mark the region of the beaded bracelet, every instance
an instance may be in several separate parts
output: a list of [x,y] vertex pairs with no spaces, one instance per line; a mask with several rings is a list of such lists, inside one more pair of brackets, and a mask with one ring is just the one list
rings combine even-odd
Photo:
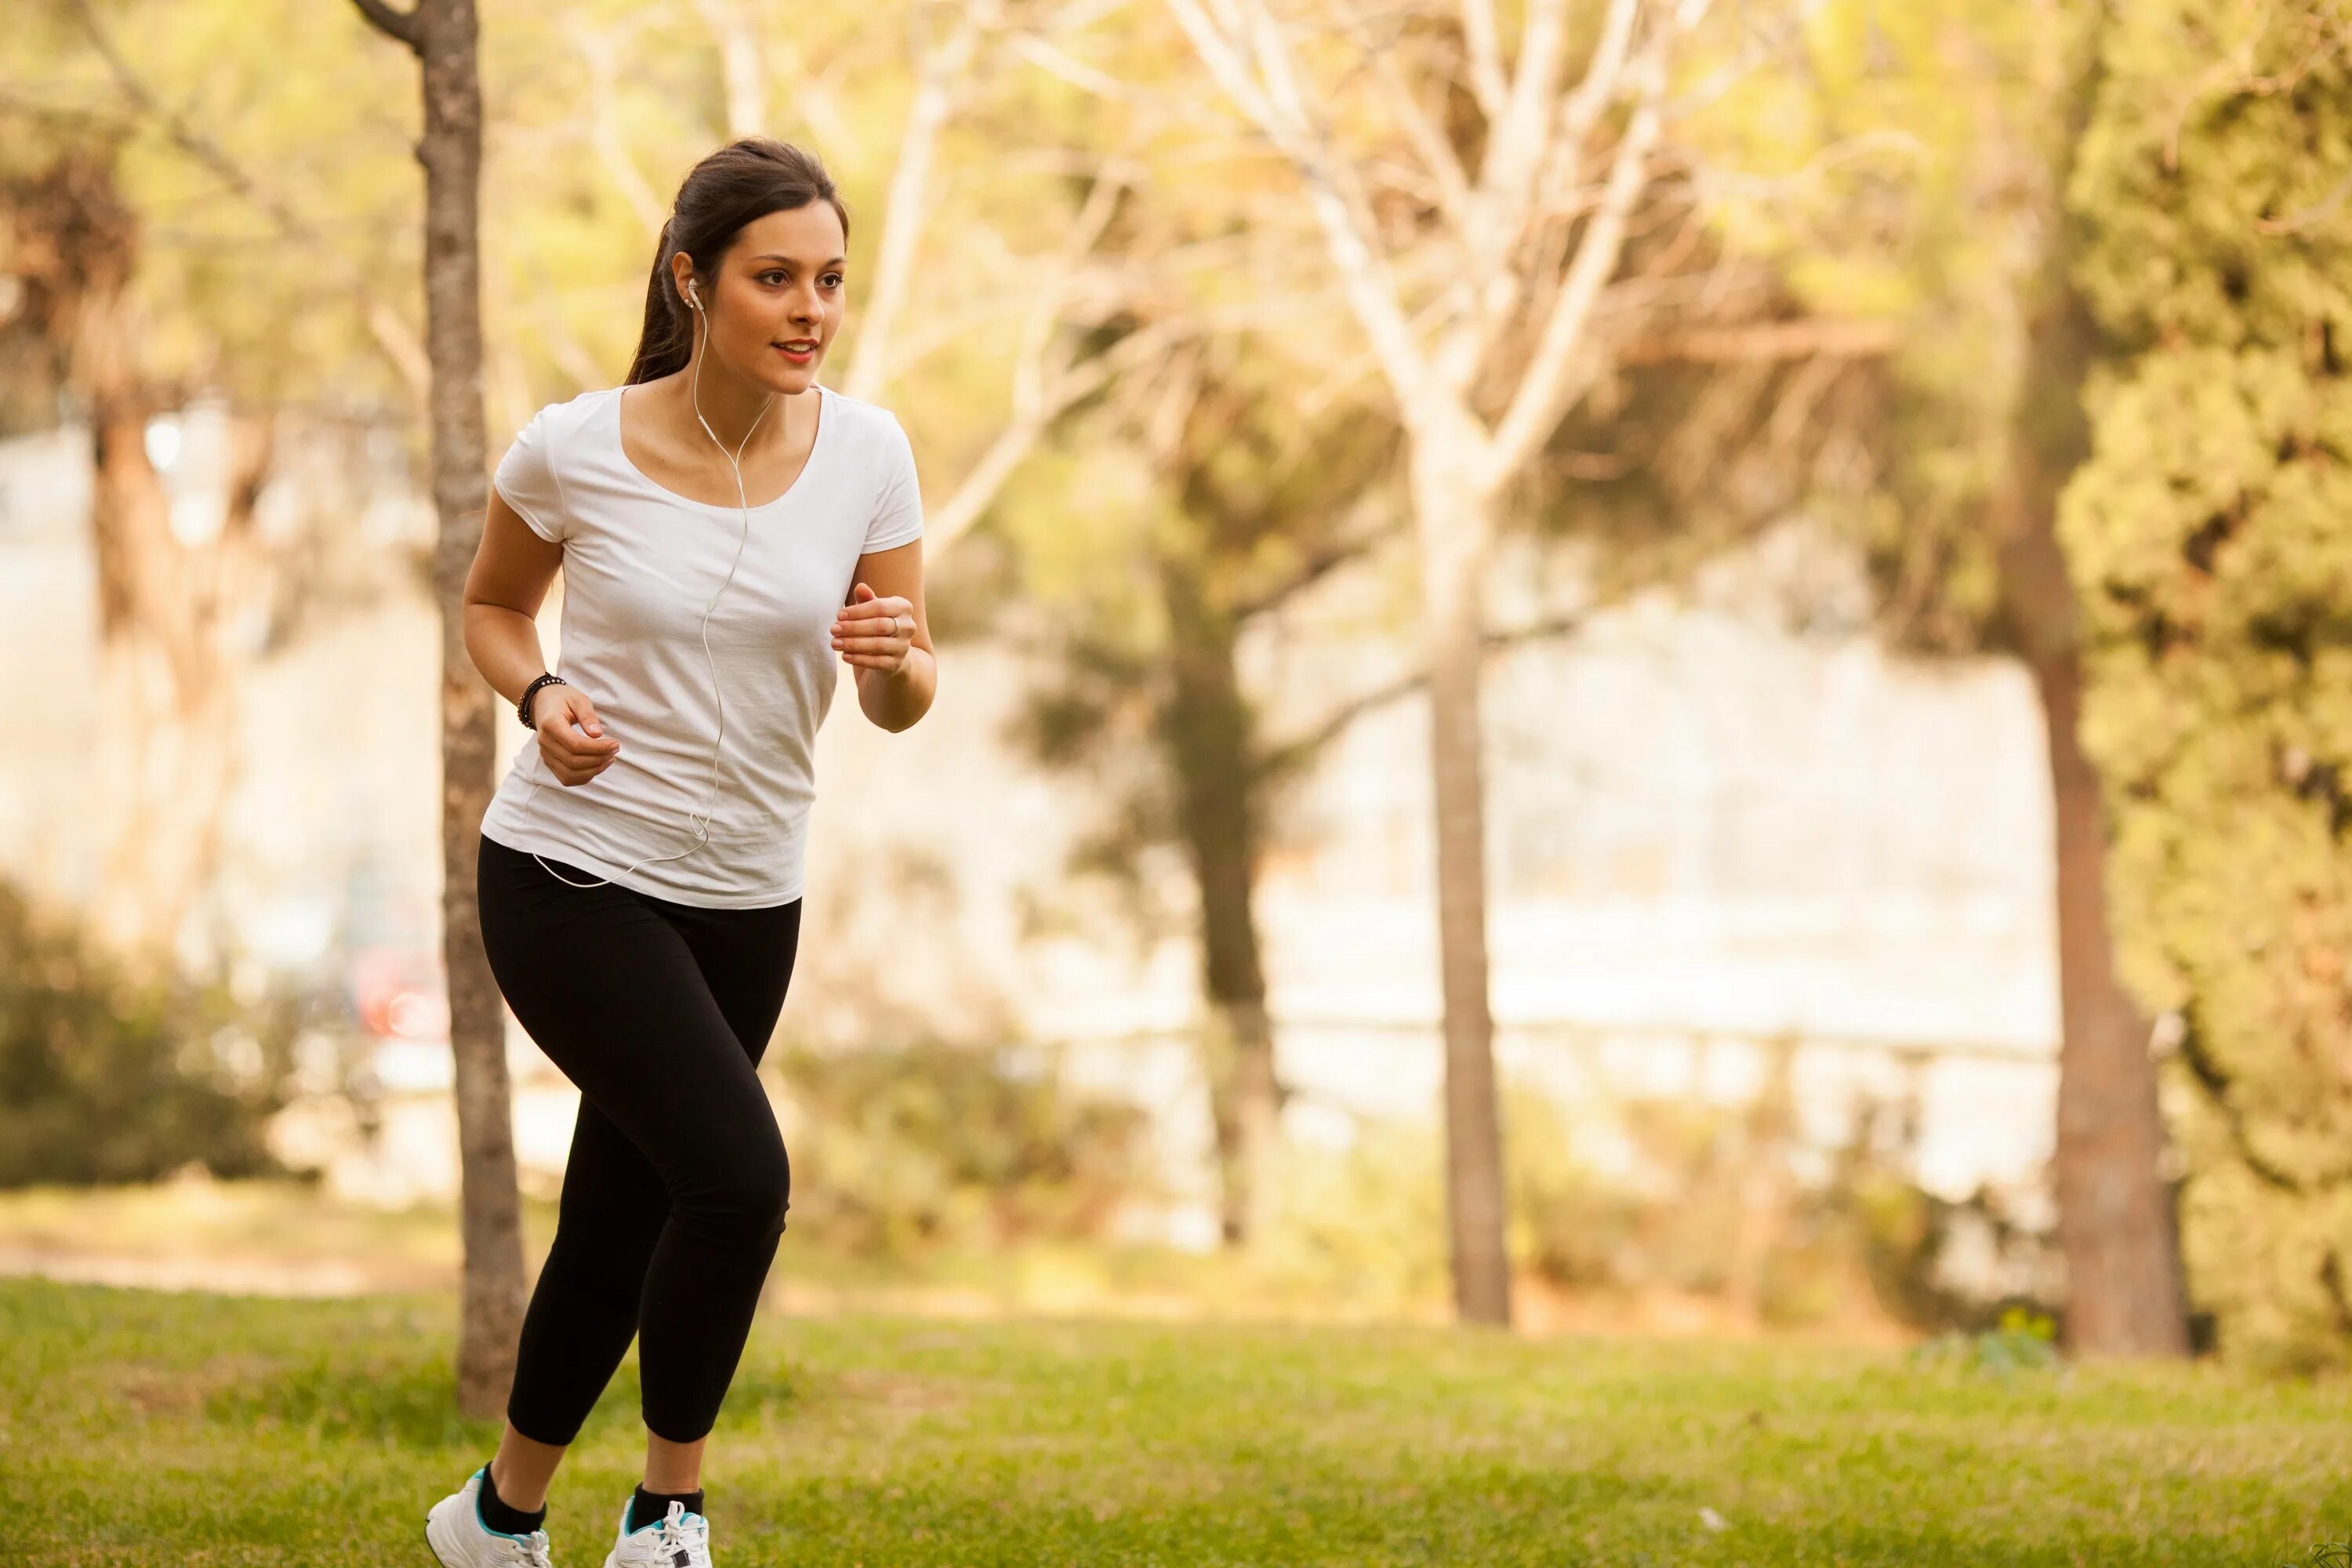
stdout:
[[535,725],[530,713],[535,695],[541,687],[550,684],[570,684],[558,675],[550,672],[541,674],[529,684],[518,701],[517,710],[520,721],[526,730],[535,730]]

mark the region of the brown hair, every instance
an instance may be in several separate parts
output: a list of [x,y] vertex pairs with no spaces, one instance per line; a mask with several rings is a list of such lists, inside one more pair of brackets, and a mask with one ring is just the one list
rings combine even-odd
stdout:
[[746,137],[717,150],[698,162],[682,182],[660,236],[648,285],[643,329],[626,383],[636,384],[673,373],[689,363],[694,335],[690,311],[671,276],[670,257],[685,251],[698,278],[709,281],[720,258],[744,226],[773,211],[796,209],[820,199],[834,205],[846,239],[850,216],[817,156],[794,145],[764,137]]

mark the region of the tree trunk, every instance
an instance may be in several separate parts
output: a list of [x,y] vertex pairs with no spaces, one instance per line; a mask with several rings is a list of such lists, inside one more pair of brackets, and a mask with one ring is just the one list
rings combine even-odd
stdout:
[[117,195],[112,166],[101,160],[62,166],[28,215],[58,254],[52,330],[66,335],[74,383],[87,399],[91,430],[91,529],[100,635],[100,709],[110,719],[98,733],[95,805],[102,832],[101,874],[92,902],[92,922],[110,946],[167,968],[216,865],[222,819],[235,775],[235,686],[240,662],[223,643],[237,601],[264,579],[249,555],[251,503],[268,459],[267,439],[255,440],[251,417],[234,420],[216,528],[206,537],[184,540],[175,531],[171,497],[146,446],[150,417],[165,411],[173,395],[148,382],[140,351],[145,336],[131,291],[137,257],[137,217]]
[[1412,450],[1412,501],[1421,556],[1429,676],[1430,736],[1445,1065],[1445,1116],[1450,1250],[1457,1313],[1465,1321],[1508,1326],[1511,1320],[1510,1279],[1505,1246],[1506,1194],[1493,1055],[1486,940],[1483,774],[1479,693],[1482,645],[1481,580],[1494,500],[1463,477],[1466,443],[1451,443],[1442,431],[1417,433]]
[[2081,393],[2097,350],[2097,330],[2070,279],[2072,226],[2059,221],[2027,319],[2028,350],[2001,512],[1998,557],[2003,616],[2036,683],[2045,721],[2055,823],[2055,890],[2062,1026],[2055,1163],[2060,1241],[2069,1281],[2064,1336],[2069,1351],[2081,1355],[2181,1356],[2189,1350],[2175,1215],[2160,1165],[2166,1141],[2147,1025],[2116,976],[2105,885],[2106,824],[2101,779],[2078,736],[2082,676],[2078,603],[2055,523],[2059,496],[2090,447]]
[[1729,1308],[1748,1325],[1760,1328],[1765,1321],[1769,1264],[1789,1233],[1792,1177],[1789,1151],[1798,1126],[1793,1079],[1799,1043],[1794,1036],[1781,1036],[1769,1042],[1766,1080],[1746,1112],[1738,1174],[1738,1219],[1725,1275],[1725,1296]]
[[373,25],[412,47],[421,63],[425,128],[416,152],[426,174],[425,286],[431,368],[432,485],[438,523],[434,574],[442,630],[443,890],[444,945],[461,1166],[463,1293],[457,1374],[459,1406],[471,1415],[492,1418],[501,1412],[509,1388],[525,1296],[502,1005],[479,938],[476,878],[479,824],[493,788],[495,697],[472,667],[463,644],[461,588],[478,543],[487,500],[478,231],[481,114],[473,0],[421,0],[412,12],[394,12],[381,0],[356,0]]
[[2069,1277],[2065,1342],[2078,1354],[2179,1357],[2189,1352],[2175,1215],[2160,1167],[2165,1138],[2147,1025],[2115,977],[2105,889],[2105,821],[2100,778],[2076,739],[2081,682],[2078,657],[2044,662],[2034,669],[2048,729],[2056,820],[2056,880],[2063,1042],[2062,1048],[2056,1164],[2062,1246]]
[[1264,1237],[1274,1194],[1282,1092],[1276,1066],[1254,902],[1259,805],[1250,712],[1242,693],[1234,659],[1235,624],[1211,605],[1193,562],[1163,556],[1159,569],[1172,640],[1172,693],[1160,720],[1161,737],[1178,782],[1181,830],[1199,888],[1203,979],[1212,1015],[1202,1047],[1222,1190],[1221,1231],[1227,1246],[1243,1246]]
[[2166,1139],[2146,1024],[2115,973],[2105,882],[2106,825],[2101,779],[2077,736],[2083,671],[2074,636],[2073,586],[2052,521],[2055,488],[2032,478],[2033,458],[2025,458],[2024,506],[2001,552],[2002,586],[2011,614],[2032,629],[2024,642],[2045,721],[2055,823],[2055,891],[2062,1027],[2055,1163],[2060,1241],[2069,1279],[2064,1341],[2080,1355],[2182,1356],[2189,1351],[2175,1215],[2160,1168]]

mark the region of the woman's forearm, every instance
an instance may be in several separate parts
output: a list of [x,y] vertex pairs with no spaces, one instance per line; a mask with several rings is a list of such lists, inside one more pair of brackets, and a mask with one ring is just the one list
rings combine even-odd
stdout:
[[929,649],[917,646],[909,647],[900,669],[890,673],[876,668],[860,668],[856,670],[860,708],[877,726],[894,732],[904,731],[919,721],[931,705],[936,689],[936,662]]
[[516,702],[530,681],[550,668],[541,647],[535,620],[523,613],[505,606],[478,602],[467,605],[464,610],[464,642],[468,656],[486,680],[509,702]]

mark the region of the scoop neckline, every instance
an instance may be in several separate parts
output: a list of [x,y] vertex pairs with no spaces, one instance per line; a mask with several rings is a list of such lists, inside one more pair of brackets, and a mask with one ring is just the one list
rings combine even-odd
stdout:
[[[623,468],[638,483],[669,502],[713,514],[740,513],[746,509],[709,502],[679,493],[646,474],[626,453],[621,427],[622,404],[627,383],[613,390],[614,449]],[[819,395],[819,423],[809,452],[799,473],[786,489],[770,500],[751,505],[748,510],[755,514],[773,509],[793,498],[799,491],[827,445],[836,416],[834,393],[822,383],[811,383]]]

